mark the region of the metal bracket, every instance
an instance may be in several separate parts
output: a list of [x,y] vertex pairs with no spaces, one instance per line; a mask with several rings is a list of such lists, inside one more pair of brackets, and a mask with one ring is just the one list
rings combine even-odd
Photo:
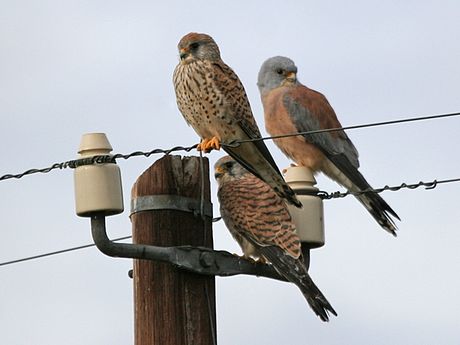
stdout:
[[[138,212],[157,210],[174,210],[193,213],[197,215],[201,214],[201,200],[182,196],[164,194],[166,195],[151,195],[138,197],[131,200],[131,211],[130,216]],[[213,214],[212,203],[210,202],[204,201],[203,206],[203,211],[204,215],[212,218]]]
[[150,245],[121,243],[114,242],[109,239],[106,231],[105,216],[95,214],[91,218],[92,235],[95,243],[99,250],[105,254],[114,257],[143,259],[156,261],[167,262],[181,269],[200,274],[207,275],[230,276],[242,274],[261,276],[283,281],[287,280],[275,270],[272,265],[247,260],[224,251],[216,251],[209,248],[185,246],[175,247],[162,247]]

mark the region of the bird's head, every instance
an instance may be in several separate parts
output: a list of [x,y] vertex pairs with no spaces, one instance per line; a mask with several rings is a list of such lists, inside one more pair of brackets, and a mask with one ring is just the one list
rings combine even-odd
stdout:
[[229,156],[224,156],[217,161],[214,166],[214,170],[215,174],[214,175],[219,185],[228,181],[236,179],[243,177],[247,173],[248,173],[246,169],[241,166],[236,160]]
[[189,33],[182,38],[178,43],[178,47],[181,63],[186,64],[198,60],[207,60],[214,61],[220,59],[220,52],[218,47],[212,37],[206,34],[200,33]]
[[257,85],[261,94],[262,95],[276,88],[287,85],[294,85],[298,83],[297,76],[297,68],[292,60],[286,57],[279,56],[275,56],[266,60],[262,65],[259,72]]

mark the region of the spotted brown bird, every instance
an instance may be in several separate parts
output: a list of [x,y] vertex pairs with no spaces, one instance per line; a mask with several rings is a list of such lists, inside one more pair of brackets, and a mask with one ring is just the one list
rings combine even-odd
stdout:
[[[263,104],[266,130],[271,136],[334,128],[342,128],[333,109],[324,95],[301,84],[297,78],[297,68],[292,60],[285,57],[278,56],[267,59],[262,65],[258,75],[258,86]],[[397,228],[391,216],[399,220],[399,216],[395,212],[383,199],[380,195],[374,192],[359,193],[371,187],[359,170],[358,152],[352,142],[344,131],[334,131],[303,135],[275,139],[276,145],[290,158],[299,165],[308,167],[314,172],[322,172],[352,192],[358,192],[356,197],[383,228],[395,236]]]
[[309,276],[302,257],[300,240],[296,233],[295,225],[292,221],[285,202],[264,182],[246,170],[231,157],[225,156],[217,161],[215,165],[215,176],[219,185],[218,194],[221,216],[232,235],[241,247],[246,258],[262,258],[272,264],[278,273],[289,281],[297,285],[313,310],[323,321],[328,321],[328,312],[336,316],[336,312]]
[[[200,33],[189,33],[182,38],[178,45],[181,60],[175,69],[173,79],[178,107],[188,124],[192,126],[202,140],[197,149],[207,152],[213,149],[220,149],[222,143],[230,144],[234,141],[249,140],[260,138],[260,132],[253,116],[249,102],[242,84],[233,70],[221,60],[219,48],[215,42],[209,35]],[[258,140],[246,142],[239,145],[223,145],[224,150],[249,171],[269,184],[277,194],[299,208],[301,205],[291,188],[286,184],[275,162],[263,141]]]

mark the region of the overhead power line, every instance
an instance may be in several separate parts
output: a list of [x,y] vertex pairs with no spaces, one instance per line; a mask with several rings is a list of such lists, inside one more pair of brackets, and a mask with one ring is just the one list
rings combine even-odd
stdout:
[[391,186],[385,185],[384,187],[375,189],[373,188],[369,188],[359,191],[355,192],[351,191],[341,192],[339,191],[331,193],[320,191],[317,194],[323,199],[343,198],[349,195],[353,195],[355,196],[364,194],[369,193],[376,193],[378,194],[384,191],[398,191],[402,189],[408,189],[413,190],[423,186],[426,190],[430,190],[436,188],[440,184],[452,183],[456,182],[460,182],[460,178],[452,178],[454,179],[434,180],[431,182],[425,182],[421,181],[412,184],[402,183],[396,186]]
[[[411,184],[403,183],[399,185],[391,187],[387,185],[381,188],[375,189],[368,189],[358,192],[336,192],[330,193],[322,191],[317,192],[317,195],[326,200],[345,197],[349,195],[356,195],[373,192],[376,193],[380,193],[384,191],[398,191],[402,189],[408,189],[413,190],[424,186],[427,191],[435,188],[441,184],[460,182],[460,178],[455,178],[453,179],[435,180],[431,182],[425,182],[421,181],[417,183]],[[51,252],[9,261],[3,262],[0,263],[0,267],[22,262],[33,260],[64,253],[83,249],[95,246],[93,242],[92,244],[88,244]],[[133,236],[125,236],[112,240],[115,241],[119,241],[131,238]],[[217,222],[221,220],[220,216],[212,219],[213,222]]]
[[[95,246],[94,242],[93,244],[88,244],[69,248],[51,252],[46,253],[32,256],[26,257],[19,259],[4,262],[0,263],[0,266],[4,266],[13,264],[21,262],[28,261],[32,260],[46,257],[64,253],[83,249]],[[123,236],[125,237],[121,237],[111,240],[114,241],[119,241],[131,238],[133,236]]]
[[7,174],[0,177],[0,181],[14,178],[19,179],[27,175],[38,173],[48,173],[56,169],[62,169],[69,168],[74,169],[79,166],[95,164],[114,163],[118,159],[128,159],[134,157],[141,156],[148,157],[154,154],[162,153],[167,155],[173,152],[180,151],[188,152],[197,147],[197,144],[189,147],[178,146],[168,149],[155,149],[145,152],[141,151],[137,151],[127,154],[102,155],[98,155],[88,158],[67,161],[59,163],[55,163],[48,167],[39,169],[34,168],[18,174]]
[[243,140],[234,142],[229,145],[231,146],[237,146],[242,143],[263,140],[268,140],[291,137],[294,136],[304,136],[328,132],[335,132],[339,131],[357,129],[373,127],[390,125],[411,122],[422,121],[445,118],[459,116],[460,112],[456,112],[454,113],[440,114],[411,118],[407,118],[403,119],[386,121],[355,125],[337,128],[333,128],[316,130],[300,132],[293,133],[274,136],[269,136],[260,138]]
[[[18,174],[7,174],[0,177],[0,181],[14,178],[19,179],[27,175],[39,173],[48,173],[55,169],[75,168],[84,165],[110,163],[115,163],[117,159],[127,159],[141,156],[148,157],[154,154],[163,154],[167,155],[173,152],[182,151],[189,152],[197,147],[197,144],[188,147],[178,146],[168,149],[155,149],[146,152],[140,151],[136,151],[128,154],[100,155],[87,158],[72,160],[53,164],[48,167],[39,169],[33,168]],[[223,146],[230,146],[232,147],[241,145],[242,143],[263,140],[282,138],[296,136],[304,136],[321,133],[372,127],[390,125],[402,123],[421,121],[445,118],[459,116],[460,112],[453,113],[441,114],[426,116],[379,122],[349,126],[341,128],[333,128],[286,134],[284,135],[272,136],[236,141],[229,143],[222,143]]]

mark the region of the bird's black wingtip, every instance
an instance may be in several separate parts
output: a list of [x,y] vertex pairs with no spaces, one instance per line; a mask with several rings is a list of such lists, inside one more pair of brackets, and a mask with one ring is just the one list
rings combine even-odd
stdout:
[[296,198],[292,200],[290,200],[292,204],[298,208],[303,208],[303,204]]
[[298,200],[297,196],[293,190],[286,184],[283,189],[283,191],[280,196],[281,196],[285,199],[291,204],[297,207],[297,208],[301,208],[303,207],[302,203]]

